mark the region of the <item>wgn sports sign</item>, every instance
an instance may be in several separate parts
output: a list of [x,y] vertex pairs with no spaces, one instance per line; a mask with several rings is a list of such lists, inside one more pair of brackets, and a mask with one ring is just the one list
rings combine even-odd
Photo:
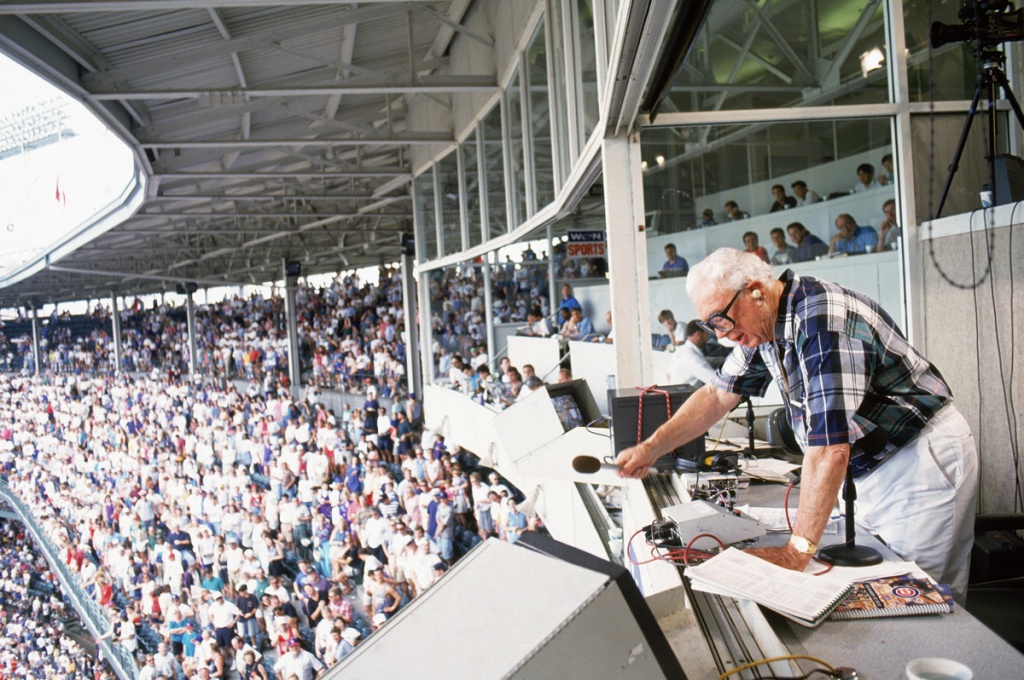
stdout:
[[605,232],[599,231],[568,231],[567,255],[569,259],[606,257],[606,243]]

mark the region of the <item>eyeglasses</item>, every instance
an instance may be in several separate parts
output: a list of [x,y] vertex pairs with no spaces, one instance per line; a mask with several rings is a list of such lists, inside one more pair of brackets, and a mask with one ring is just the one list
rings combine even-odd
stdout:
[[745,287],[738,290],[724,309],[713,313],[705,320],[696,322],[702,329],[711,334],[715,334],[719,332],[727,333],[735,327],[735,321],[727,315],[738,297],[747,288]]

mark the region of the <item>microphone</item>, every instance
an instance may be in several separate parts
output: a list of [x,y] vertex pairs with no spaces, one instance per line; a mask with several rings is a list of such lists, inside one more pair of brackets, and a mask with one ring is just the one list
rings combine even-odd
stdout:
[[592,456],[581,455],[573,458],[572,462],[572,466],[575,471],[582,474],[592,474],[603,470],[618,473],[620,469],[620,466],[608,463],[602,463],[600,459]]

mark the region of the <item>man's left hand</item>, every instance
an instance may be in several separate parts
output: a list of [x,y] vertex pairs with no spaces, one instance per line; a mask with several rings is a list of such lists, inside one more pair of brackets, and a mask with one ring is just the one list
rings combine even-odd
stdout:
[[788,545],[777,547],[772,547],[752,548],[745,551],[745,552],[787,569],[791,569],[797,571],[803,571],[810,561],[811,556],[797,551]]

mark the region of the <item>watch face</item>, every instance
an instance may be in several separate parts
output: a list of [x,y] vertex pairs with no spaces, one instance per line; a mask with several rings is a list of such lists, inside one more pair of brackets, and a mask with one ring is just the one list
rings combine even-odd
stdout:
[[810,553],[814,552],[814,546],[809,540],[804,537],[798,536],[791,536],[791,542],[796,550],[803,553]]

